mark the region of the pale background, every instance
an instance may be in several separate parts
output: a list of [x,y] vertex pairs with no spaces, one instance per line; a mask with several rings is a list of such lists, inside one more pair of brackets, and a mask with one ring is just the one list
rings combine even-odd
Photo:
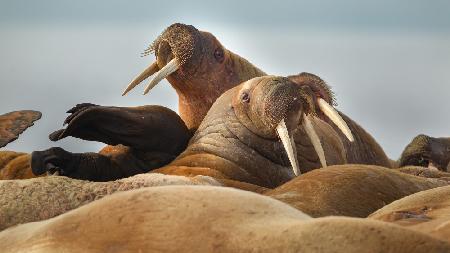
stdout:
[[99,150],[104,144],[77,140],[72,137],[53,144],[47,137],[50,132],[61,127],[67,109],[78,103],[89,102],[104,105],[131,106],[147,104],[160,104],[177,110],[177,96],[165,80],[149,94],[142,97],[143,85],[123,98],[121,93],[130,80],[153,60],[153,56],[139,58],[140,54],[164,28],[175,22],[182,22],[213,33],[227,48],[243,56],[270,74],[287,75],[307,71],[317,74],[330,83],[337,95],[338,108],[353,118],[375,137],[390,157],[396,159],[412,137],[420,133],[436,136],[449,136],[450,52],[450,1],[387,0],[367,1],[228,1],[122,1],[114,0],[92,1],[44,0],[38,1],[0,0],[0,113],[21,109],[34,109],[43,112],[43,118],[21,136],[19,140],[8,145],[6,149],[26,152],[60,146],[70,151],[82,152]]

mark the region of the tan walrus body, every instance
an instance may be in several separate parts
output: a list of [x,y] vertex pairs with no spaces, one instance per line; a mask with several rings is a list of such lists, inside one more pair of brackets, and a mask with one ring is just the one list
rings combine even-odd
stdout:
[[17,226],[1,232],[2,252],[8,253],[17,252],[158,252],[330,252],[384,252],[450,252],[450,244],[422,233],[383,222],[364,219],[336,217],[313,219],[297,210],[271,198],[248,192],[220,187],[198,186],[163,186],[130,191],[113,195],[49,220]]

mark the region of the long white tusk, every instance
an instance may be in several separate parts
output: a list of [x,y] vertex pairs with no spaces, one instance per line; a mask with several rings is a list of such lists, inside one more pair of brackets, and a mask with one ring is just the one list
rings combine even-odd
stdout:
[[277,125],[276,130],[281,140],[287,154],[293,170],[294,174],[297,176],[301,174],[301,172],[298,165],[297,156],[295,147],[295,143],[292,137],[289,133],[284,120],[285,119],[281,120],[279,124]]
[[126,95],[128,92],[134,88],[140,83],[158,71],[159,69],[159,68],[156,61],[148,67],[131,82],[127,87],[122,94],[122,96]]
[[351,142],[355,141],[351,131],[346,123],[335,109],[323,99],[319,97],[318,102],[319,107],[324,114],[339,128],[348,139]]
[[165,78],[174,72],[179,68],[179,60],[178,62],[177,58],[174,58],[164,66],[161,70],[157,72],[151,81],[145,89],[143,94],[145,95],[146,94],[157,84],[163,79]]
[[310,139],[317,154],[321,163],[322,167],[325,168],[327,167],[326,159],[325,156],[324,151],[319,138],[308,116],[304,114],[304,128],[307,134]]

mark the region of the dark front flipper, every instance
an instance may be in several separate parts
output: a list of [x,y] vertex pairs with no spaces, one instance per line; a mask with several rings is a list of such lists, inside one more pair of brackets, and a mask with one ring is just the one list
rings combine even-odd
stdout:
[[80,138],[85,140],[98,141],[112,145],[122,144],[143,151],[162,152],[172,154],[179,154],[186,147],[191,135],[184,123],[178,115],[170,109],[157,105],[134,107],[109,107],[90,104],[80,104],[68,111],[71,114],[65,121],[68,125],[66,129],[62,129],[54,132],[49,137],[53,142],[69,136]]
[[141,152],[125,146],[120,145],[112,147],[113,151],[106,154],[96,153],[72,153],[58,147],[54,147],[43,151],[36,151],[32,153],[31,163],[32,171],[35,175],[40,175],[47,172],[51,174],[58,173],[58,175],[79,179],[95,181],[109,181],[127,177],[138,174],[147,172],[153,169],[163,166],[173,160],[174,156],[170,154],[154,152]]
[[20,134],[25,131],[28,127],[32,126],[35,121],[41,119],[41,113],[37,111],[25,110],[12,112],[6,114],[0,115],[0,148],[17,139]]

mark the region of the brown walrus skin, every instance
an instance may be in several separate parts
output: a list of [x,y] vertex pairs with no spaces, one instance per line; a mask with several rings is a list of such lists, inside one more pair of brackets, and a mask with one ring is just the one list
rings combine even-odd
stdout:
[[[0,115],[0,148],[17,139],[20,134],[24,132],[28,128],[33,126],[34,122],[40,119],[42,115],[39,111],[23,110],[21,111],[16,111]],[[30,155],[25,153],[9,151],[0,151],[0,179],[22,179],[35,177],[30,168]]]
[[449,185],[445,180],[418,177],[404,174],[398,171],[377,166],[348,164],[341,166],[334,166],[324,169],[314,170],[290,181],[275,189],[265,192],[264,194],[287,203],[313,217],[320,217],[332,215],[358,217],[365,217],[389,203],[396,200],[417,192],[441,186]]
[[442,138],[436,138],[421,134],[415,137],[405,148],[400,157],[399,162],[399,167],[408,166],[412,166],[433,167],[438,169],[438,170],[450,172],[450,138],[440,137]]
[[433,236],[440,239],[450,241],[450,185],[416,193],[396,201],[386,206],[370,215],[369,218],[393,223],[417,231]]
[[335,217],[313,219],[293,208],[273,199],[249,192],[222,187],[200,186],[166,186],[148,188],[115,194],[49,220],[16,226],[1,232],[2,252],[8,253],[19,252],[160,252],[319,252],[355,253],[363,252],[386,253],[409,252],[413,253],[450,252],[450,243],[400,226],[368,219]]
[[25,110],[21,111],[16,111],[0,115],[0,148],[4,147],[9,143],[17,139],[19,135],[25,131],[29,127],[33,126],[34,122],[40,119],[42,115],[39,111]]
[[[302,117],[315,111],[315,94],[309,86],[300,86],[286,78],[278,77],[264,77],[252,79],[228,91],[219,98],[213,106],[187,148],[177,159],[167,166],[153,171],[164,174],[185,176],[189,178],[195,176],[208,176],[218,184],[262,193],[289,181],[288,186],[280,188],[288,190],[290,185],[297,186],[290,190],[299,196],[303,195],[297,192],[312,190],[308,195],[319,198],[333,195],[317,195],[318,190],[310,186],[304,187],[296,185],[295,181],[303,179],[308,173],[294,179],[294,174],[288,158],[274,130],[277,121],[285,120],[288,131],[292,133],[299,166],[302,173],[321,167],[316,151],[304,133]],[[71,181],[65,177],[49,177],[19,182],[9,181],[0,182],[1,200],[0,207],[6,208],[0,213],[15,214],[23,210],[28,210],[24,217],[16,215],[11,225],[32,219],[46,219],[86,203],[78,194],[85,196],[91,201],[97,197],[115,192],[111,188],[118,182],[96,183],[85,181]],[[362,177],[371,176],[366,180],[374,180],[374,191],[364,192],[367,199],[373,198],[382,203],[389,202],[417,191],[445,185],[446,182],[436,179],[421,178],[399,173],[385,168],[366,169],[366,173],[356,173],[347,166],[343,166],[338,169],[343,181],[347,178],[358,181]],[[325,152],[328,165],[345,163],[346,152],[338,133],[317,115],[312,120]],[[357,215],[373,212],[379,203],[374,205],[361,202],[363,207],[358,208],[358,212],[338,206],[326,210],[332,214],[339,214]],[[349,198],[348,194],[357,191],[352,183],[343,183],[336,199]],[[333,184],[333,178],[326,176],[331,167],[316,172],[318,182],[323,180]],[[383,188],[392,189],[384,184],[394,184],[393,192],[386,192],[386,197],[374,198]],[[83,192],[84,185],[89,185],[94,189],[104,190]],[[285,199],[286,203],[301,202],[297,199],[291,200]],[[111,168],[105,168],[100,174],[108,174]],[[33,203],[40,203],[40,208],[35,208]],[[50,214],[42,210],[53,210]],[[279,193],[276,198],[283,199]],[[403,189],[400,185],[409,185]],[[316,214],[308,209],[308,213]],[[142,186],[137,183],[136,188]],[[354,189],[349,190],[346,185]],[[319,209],[324,207],[317,205]]]

